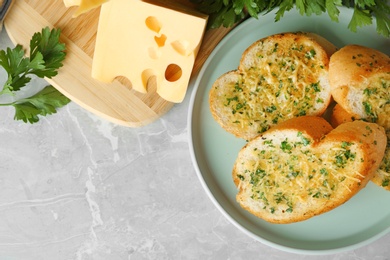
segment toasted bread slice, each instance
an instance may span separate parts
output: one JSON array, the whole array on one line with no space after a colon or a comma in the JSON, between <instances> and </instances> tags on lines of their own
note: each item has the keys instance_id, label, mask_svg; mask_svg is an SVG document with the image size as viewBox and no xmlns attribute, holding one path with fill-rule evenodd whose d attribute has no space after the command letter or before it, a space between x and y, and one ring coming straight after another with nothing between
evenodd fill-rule
<instances>
[{"instance_id":1,"label":"toasted bread slice","mask_svg":"<svg viewBox=\"0 0 390 260\"><path fill-rule=\"evenodd\" d=\"M330 118L330 124L331 124L333 128L335 128L341 124L343 123L350 122L354 121L356 119L342 107L338 104L337 104L333 107L332 112Z\"/></svg>"},{"instance_id":2,"label":"toasted bread slice","mask_svg":"<svg viewBox=\"0 0 390 260\"><path fill-rule=\"evenodd\" d=\"M335 46L323 38L314 34L298 32L299 33L286 33L273 35L256 41L244 51L237 70L228 72L220 76L214 83L209 94L210 110L216 121L227 131L243 139L250 140L271 127L290 118L306 115L318 116L324 113L331 100L330 86L328 80L328 68L330 55L337 50Z\"/></svg>"},{"instance_id":3,"label":"toasted bread slice","mask_svg":"<svg viewBox=\"0 0 390 260\"><path fill-rule=\"evenodd\" d=\"M390 129L390 57L385 54L374 49L358 45L347 45L336 52L331 56L329 68L329 80L333 97L336 102L346 111L355 118L377 123L386 129Z\"/></svg>"},{"instance_id":4,"label":"toasted bread slice","mask_svg":"<svg viewBox=\"0 0 390 260\"><path fill-rule=\"evenodd\" d=\"M386 190L390 191L390 131L388 130L386 131L387 139L387 145L383 159L377 171L373 177L372 182Z\"/></svg>"},{"instance_id":5,"label":"toasted bread slice","mask_svg":"<svg viewBox=\"0 0 390 260\"><path fill-rule=\"evenodd\" d=\"M334 129L330 125L326 120L320 117L304 116L288 120L270 129L247 143L239 153L233 168L233 179L238 189L237 200L242 207L257 216L269 222L276 223L291 223L305 220L333 209L344 203L366 186L373 176L381 161L385 150L386 137L383 128L376 124L359 121L345 123Z\"/></svg>"},{"instance_id":6,"label":"toasted bread slice","mask_svg":"<svg viewBox=\"0 0 390 260\"><path fill-rule=\"evenodd\" d=\"M387 144L384 156L382 161L377 171L372 179L372 182L386 190L390 191L390 129L385 129L387 137ZM352 116L338 104L336 104L332 112L331 119L331 124L334 128L338 126L343 123L350 122L354 121L356 119Z\"/></svg>"}]
</instances>

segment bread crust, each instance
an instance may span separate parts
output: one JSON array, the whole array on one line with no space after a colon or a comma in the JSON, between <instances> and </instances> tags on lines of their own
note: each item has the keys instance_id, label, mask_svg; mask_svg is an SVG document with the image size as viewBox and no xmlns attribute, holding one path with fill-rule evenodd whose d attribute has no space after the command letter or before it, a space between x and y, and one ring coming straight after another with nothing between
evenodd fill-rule
<instances>
[{"instance_id":1,"label":"bread crust","mask_svg":"<svg viewBox=\"0 0 390 260\"><path fill-rule=\"evenodd\" d=\"M376 124L359 121L345 123L334 129L322 118L305 116L291 119L272 128L246 144L239 153L233 168L233 179L238 189L237 200L241 207L258 217L272 223L291 223L305 220L317 215L327 212L343 204L366 186L373 176L381 161L384 153L386 138L383 128ZM309 168L291 177L282 177L286 168L282 165L288 165L294 156L309 164L313 161L320 160L319 168ZM277 140L293 140L297 133L310 141L310 145L299 147L299 150L290 149L291 154L284 157L280 155L286 152ZM344 167L333 168L328 162L333 160L338 150L342 150L351 157ZM271 157L278 157L280 161L289 157L289 160L280 162L274 159L275 167L263 166L271 163ZM298 153L304 150L307 155L315 154L307 159ZM272 139L275 147L264 145L266 141L270 142ZM332 189L323 188L325 184L332 185ZM262 173L260 181L257 177L256 172ZM268 149L275 149L275 153L268 153ZM344 173L348 178L344 179L340 178ZM263 171L258 169L262 167L269 167ZM269 169L279 169L270 173ZM310 173L317 177L310 178ZM333 148L336 153L330 153ZM342 171L341 176L336 175ZM290 164L289 169L294 168ZM266 164L262 161L266 159Z\"/></svg>"},{"instance_id":2,"label":"bread crust","mask_svg":"<svg viewBox=\"0 0 390 260\"><path fill-rule=\"evenodd\" d=\"M330 124L331 124L333 128L335 128L340 125L347 122L351 122L355 120L356 119L341 106L338 104L337 104L333 107L332 112L332 113L330 117Z\"/></svg>"},{"instance_id":3,"label":"bread crust","mask_svg":"<svg viewBox=\"0 0 390 260\"><path fill-rule=\"evenodd\" d=\"M365 79L370 77L379 73L390 73L390 61L387 55L377 50L364 46L353 44L342 47L331 56L330 61L329 76L332 89L344 86L357 86L362 83Z\"/></svg>"},{"instance_id":4,"label":"bread crust","mask_svg":"<svg viewBox=\"0 0 390 260\"><path fill-rule=\"evenodd\" d=\"M319 116L323 114L331 101L331 97L328 77L329 57L337 49L334 45L318 35L310 33L296 32L298 33L284 33L272 35L254 42L243 52L238 69L221 75L214 83L209 94L210 111L216 121L227 131L240 138L250 140L271 127L280 123L290 118L304 115Z\"/></svg>"}]
</instances>

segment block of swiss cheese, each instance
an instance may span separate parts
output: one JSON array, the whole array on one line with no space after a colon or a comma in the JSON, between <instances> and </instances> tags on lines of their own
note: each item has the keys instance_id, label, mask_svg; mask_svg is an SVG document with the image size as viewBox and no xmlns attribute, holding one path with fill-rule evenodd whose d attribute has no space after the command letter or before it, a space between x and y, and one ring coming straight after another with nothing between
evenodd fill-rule
<instances>
[{"instance_id":1,"label":"block of swiss cheese","mask_svg":"<svg viewBox=\"0 0 390 260\"><path fill-rule=\"evenodd\" d=\"M133 89L143 93L149 92L148 85L152 81L156 86L156 92L163 98L172 102L181 102L185 96L195 59L200 47L207 21L207 16L194 12L189 9L185 13L184 8L180 9L169 8L165 6L137 0L112 0L102 5L100 16L92 69L92 77L105 82L110 82L119 76L126 77L131 83Z\"/></svg>"}]
</instances>

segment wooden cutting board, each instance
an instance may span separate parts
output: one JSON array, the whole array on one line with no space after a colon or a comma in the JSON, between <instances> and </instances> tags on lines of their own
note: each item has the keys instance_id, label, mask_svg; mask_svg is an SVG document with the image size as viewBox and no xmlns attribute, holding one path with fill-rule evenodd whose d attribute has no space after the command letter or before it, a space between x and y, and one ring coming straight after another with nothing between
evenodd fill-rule
<instances>
[{"instance_id":1,"label":"wooden cutting board","mask_svg":"<svg viewBox=\"0 0 390 260\"><path fill-rule=\"evenodd\" d=\"M117 124L133 127L144 126L154 121L172 108L174 104L163 99L156 93L152 91L147 94L139 93L131 89L131 84L125 79L118 79L108 84L92 79L91 75L92 61L99 17L100 7L76 18L71 17L77 8L66 8L61 0L14 0L14 4L8 14L4 23L8 34L14 44L20 44L27 48L32 35L47 26L61 29L61 41L66 44L67 54L64 64L55 78L46 80L74 102L95 114ZM214 30L210 30L206 32L194 66L192 76L197 73L210 53L218 43L231 29L220 28ZM187 4L187 0L179 0Z\"/></svg>"}]
</instances>

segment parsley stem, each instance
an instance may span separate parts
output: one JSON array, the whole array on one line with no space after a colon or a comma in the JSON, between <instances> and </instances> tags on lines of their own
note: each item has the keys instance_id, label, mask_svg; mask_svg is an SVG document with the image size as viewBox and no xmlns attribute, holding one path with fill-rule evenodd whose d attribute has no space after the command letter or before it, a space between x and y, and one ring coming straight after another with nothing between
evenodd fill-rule
<instances>
[{"instance_id":1,"label":"parsley stem","mask_svg":"<svg viewBox=\"0 0 390 260\"><path fill-rule=\"evenodd\" d=\"M15 104L15 102L10 102L12 103L0 103L0 106L11 106Z\"/></svg>"}]
</instances>

